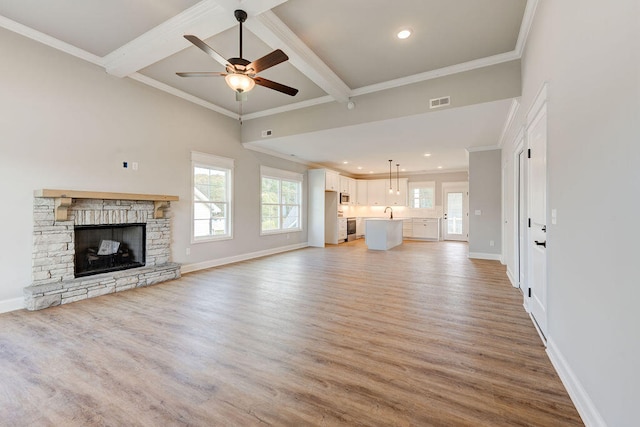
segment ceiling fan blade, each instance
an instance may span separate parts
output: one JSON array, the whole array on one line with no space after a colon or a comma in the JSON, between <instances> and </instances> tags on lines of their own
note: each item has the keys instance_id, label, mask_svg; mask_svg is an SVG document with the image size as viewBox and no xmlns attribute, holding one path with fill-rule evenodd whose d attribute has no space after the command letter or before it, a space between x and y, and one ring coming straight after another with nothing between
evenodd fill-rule
<instances>
[{"instance_id":1,"label":"ceiling fan blade","mask_svg":"<svg viewBox=\"0 0 640 427\"><path fill-rule=\"evenodd\" d=\"M252 62L245 67L248 69L253 69L253 73L256 74L271 67L288 60L288 57L282 50L278 49Z\"/></svg>"},{"instance_id":2,"label":"ceiling fan blade","mask_svg":"<svg viewBox=\"0 0 640 427\"><path fill-rule=\"evenodd\" d=\"M298 89L293 88L261 77L256 77L252 80L254 80L256 84L265 87L272 89L291 96L295 96L298 92Z\"/></svg>"},{"instance_id":3,"label":"ceiling fan blade","mask_svg":"<svg viewBox=\"0 0 640 427\"><path fill-rule=\"evenodd\" d=\"M228 73L216 72L177 72L176 74L181 77L203 77L222 76L226 76L227 74Z\"/></svg>"},{"instance_id":4,"label":"ceiling fan blade","mask_svg":"<svg viewBox=\"0 0 640 427\"><path fill-rule=\"evenodd\" d=\"M209 46L197 37L193 35L184 35L185 40L186 39L206 53L222 65L226 67L229 62Z\"/></svg>"}]
</instances>

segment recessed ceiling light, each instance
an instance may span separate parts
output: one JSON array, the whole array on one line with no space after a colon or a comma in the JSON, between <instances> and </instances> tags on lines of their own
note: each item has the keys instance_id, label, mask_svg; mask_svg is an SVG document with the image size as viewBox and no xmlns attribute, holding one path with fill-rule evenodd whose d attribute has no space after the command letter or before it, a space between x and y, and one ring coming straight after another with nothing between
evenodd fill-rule
<instances>
[{"instance_id":1,"label":"recessed ceiling light","mask_svg":"<svg viewBox=\"0 0 640 427\"><path fill-rule=\"evenodd\" d=\"M362 166L358 166L357 168L358 170L362 170L364 168Z\"/></svg>"},{"instance_id":2,"label":"recessed ceiling light","mask_svg":"<svg viewBox=\"0 0 640 427\"><path fill-rule=\"evenodd\" d=\"M442 166L437 166L438 169L442 169L444 167Z\"/></svg>"},{"instance_id":3,"label":"recessed ceiling light","mask_svg":"<svg viewBox=\"0 0 640 427\"><path fill-rule=\"evenodd\" d=\"M431 155L431 153L425 153L424 156L426 157L430 157Z\"/></svg>"},{"instance_id":4,"label":"recessed ceiling light","mask_svg":"<svg viewBox=\"0 0 640 427\"><path fill-rule=\"evenodd\" d=\"M404 172L407 170L404 168L403 168L400 170Z\"/></svg>"},{"instance_id":5,"label":"recessed ceiling light","mask_svg":"<svg viewBox=\"0 0 640 427\"><path fill-rule=\"evenodd\" d=\"M349 163L348 161L343 161L343 165L344 163L345 165Z\"/></svg>"},{"instance_id":6,"label":"recessed ceiling light","mask_svg":"<svg viewBox=\"0 0 640 427\"><path fill-rule=\"evenodd\" d=\"M410 29L406 28L401 30L397 33L397 37L400 39L406 39L411 36L412 32Z\"/></svg>"},{"instance_id":7,"label":"recessed ceiling light","mask_svg":"<svg viewBox=\"0 0 640 427\"><path fill-rule=\"evenodd\" d=\"M373 171L369 171L370 174L373 174Z\"/></svg>"}]
</instances>

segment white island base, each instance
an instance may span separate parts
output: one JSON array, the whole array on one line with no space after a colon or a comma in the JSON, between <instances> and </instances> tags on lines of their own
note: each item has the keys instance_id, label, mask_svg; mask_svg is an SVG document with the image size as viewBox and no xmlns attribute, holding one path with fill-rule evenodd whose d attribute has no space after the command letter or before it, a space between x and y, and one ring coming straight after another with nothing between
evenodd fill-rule
<instances>
[{"instance_id":1,"label":"white island base","mask_svg":"<svg viewBox=\"0 0 640 427\"><path fill-rule=\"evenodd\" d=\"M368 248L374 250L388 250L403 243L403 219L374 218L365 219L365 242Z\"/></svg>"}]
</instances>

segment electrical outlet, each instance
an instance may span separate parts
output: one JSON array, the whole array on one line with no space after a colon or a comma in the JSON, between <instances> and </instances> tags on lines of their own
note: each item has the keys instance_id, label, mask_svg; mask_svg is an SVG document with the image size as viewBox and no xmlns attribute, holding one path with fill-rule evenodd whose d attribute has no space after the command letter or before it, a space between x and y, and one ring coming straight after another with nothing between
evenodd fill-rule
<instances>
[{"instance_id":1,"label":"electrical outlet","mask_svg":"<svg viewBox=\"0 0 640 427\"><path fill-rule=\"evenodd\" d=\"M489 243L491 247L494 247L495 243L493 240L489 240L491 241Z\"/></svg>"},{"instance_id":2,"label":"electrical outlet","mask_svg":"<svg viewBox=\"0 0 640 427\"><path fill-rule=\"evenodd\" d=\"M138 162L132 162L131 165L133 170L138 170Z\"/></svg>"},{"instance_id":3,"label":"electrical outlet","mask_svg":"<svg viewBox=\"0 0 640 427\"><path fill-rule=\"evenodd\" d=\"M189 256L191 252L190 247L187 247L186 250L186 255Z\"/></svg>"},{"instance_id":4,"label":"electrical outlet","mask_svg":"<svg viewBox=\"0 0 640 427\"><path fill-rule=\"evenodd\" d=\"M124 169L128 168L128 163L127 161L123 161L122 164L123 168L126 168Z\"/></svg>"}]
</instances>

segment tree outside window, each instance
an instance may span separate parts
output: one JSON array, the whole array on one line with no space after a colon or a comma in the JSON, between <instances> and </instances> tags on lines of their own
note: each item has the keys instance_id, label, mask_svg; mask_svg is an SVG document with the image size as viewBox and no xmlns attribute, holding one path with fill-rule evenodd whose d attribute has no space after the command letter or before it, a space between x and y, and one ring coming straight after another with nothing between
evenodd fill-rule
<instances>
[{"instance_id":1,"label":"tree outside window","mask_svg":"<svg viewBox=\"0 0 640 427\"><path fill-rule=\"evenodd\" d=\"M297 231L302 229L301 221L302 175L284 171L280 171L263 167L261 181L261 232L267 234L281 232Z\"/></svg>"},{"instance_id":2,"label":"tree outside window","mask_svg":"<svg viewBox=\"0 0 640 427\"><path fill-rule=\"evenodd\" d=\"M232 169L224 166L233 165L233 160L199 153L193 153L191 158L195 157L193 168L193 241L214 240L224 238L232 237L231 224L231 187Z\"/></svg>"}]
</instances>

